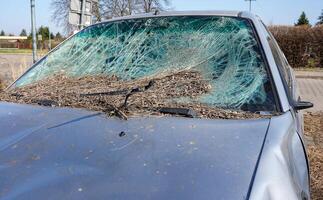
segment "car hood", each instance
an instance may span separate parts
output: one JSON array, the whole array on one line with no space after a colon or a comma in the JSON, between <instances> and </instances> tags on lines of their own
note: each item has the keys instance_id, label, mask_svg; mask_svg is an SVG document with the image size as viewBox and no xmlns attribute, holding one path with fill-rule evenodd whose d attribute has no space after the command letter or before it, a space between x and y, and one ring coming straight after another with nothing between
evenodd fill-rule
<instances>
[{"instance_id":1,"label":"car hood","mask_svg":"<svg viewBox=\"0 0 323 200\"><path fill-rule=\"evenodd\" d=\"M145 117L131 118L127 121L108 117L103 114L77 109L63 108L47 108L43 107L8 103L0 103L0 199L175 199L245 199L247 194L269 123L270 119L244 120L219 120L193 119L177 117Z\"/></svg>"}]
</instances>

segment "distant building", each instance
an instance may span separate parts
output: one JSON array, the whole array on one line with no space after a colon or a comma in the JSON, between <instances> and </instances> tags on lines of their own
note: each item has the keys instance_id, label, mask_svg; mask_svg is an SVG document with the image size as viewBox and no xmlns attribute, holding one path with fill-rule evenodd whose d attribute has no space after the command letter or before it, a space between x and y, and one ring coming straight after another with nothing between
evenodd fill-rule
<instances>
[{"instance_id":1,"label":"distant building","mask_svg":"<svg viewBox=\"0 0 323 200\"><path fill-rule=\"evenodd\" d=\"M16 49L25 48L30 48L29 45L26 45L27 36L0 36L0 49L7 48L12 48Z\"/></svg>"}]
</instances>

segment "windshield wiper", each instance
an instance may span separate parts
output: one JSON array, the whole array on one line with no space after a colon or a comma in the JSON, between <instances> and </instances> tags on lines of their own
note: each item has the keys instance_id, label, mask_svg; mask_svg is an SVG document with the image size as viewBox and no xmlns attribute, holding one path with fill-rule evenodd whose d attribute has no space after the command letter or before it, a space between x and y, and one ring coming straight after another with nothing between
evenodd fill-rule
<instances>
[{"instance_id":1,"label":"windshield wiper","mask_svg":"<svg viewBox=\"0 0 323 200\"><path fill-rule=\"evenodd\" d=\"M125 108L126 110L127 106L127 102L130 96L134 94L139 92L143 92L147 90L152 87L155 83L155 81L154 80L150 80L148 84L144 86L139 86L134 88L130 90L125 90L127 89L121 90L105 92L91 93L84 94L80 94L81 97L91 96L95 96L114 95L126 95L125 98L124 103L119 107L117 107L111 104L108 104L108 108L103 112L113 112L119 117L122 119L127 120L127 115L120 109Z\"/></svg>"},{"instance_id":2,"label":"windshield wiper","mask_svg":"<svg viewBox=\"0 0 323 200\"><path fill-rule=\"evenodd\" d=\"M128 89L119 90L113 91L104 92L92 93L80 94L81 97L90 96L103 96L108 95L106 96L112 95L110 96L117 95L126 95L126 98L129 98L133 93L142 92L148 89L152 86L153 86L155 82L154 80L150 80L148 84L147 85L142 87L139 86L130 90Z\"/></svg>"},{"instance_id":3,"label":"windshield wiper","mask_svg":"<svg viewBox=\"0 0 323 200\"><path fill-rule=\"evenodd\" d=\"M131 96L136 93L143 92L147 90L152 87L155 83L155 80L150 80L148 84L144 86L139 86L134 88L130 90L125 89L123 90L112 91L106 92L90 93L84 94L80 94L81 97L90 96L97 96L114 95L126 95L125 98L124 103L118 108L126 108L127 106L127 102L130 96Z\"/></svg>"},{"instance_id":4,"label":"windshield wiper","mask_svg":"<svg viewBox=\"0 0 323 200\"><path fill-rule=\"evenodd\" d=\"M58 107L59 105L56 101L52 100L44 99L39 99L37 100L33 100L34 103L36 103L41 106L52 107Z\"/></svg>"},{"instance_id":5,"label":"windshield wiper","mask_svg":"<svg viewBox=\"0 0 323 200\"><path fill-rule=\"evenodd\" d=\"M154 80L150 80L148 84L142 87L137 87L133 89L128 93L127 92L123 105L119 108L127 108L127 102L130 96L131 96L136 93L143 92L147 90L152 87L155 83L155 81Z\"/></svg>"},{"instance_id":6,"label":"windshield wiper","mask_svg":"<svg viewBox=\"0 0 323 200\"><path fill-rule=\"evenodd\" d=\"M124 120L127 120L128 119L127 115L118 108L111 104L108 104L109 107L105 110L102 112L114 112L115 115Z\"/></svg>"},{"instance_id":7,"label":"windshield wiper","mask_svg":"<svg viewBox=\"0 0 323 200\"><path fill-rule=\"evenodd\" d=\"M12 93L9 95L14 96L17 98L20 98L25 96L22 94L16 93Z\"/></svg>"},{"instance_id":8,"label":"windshield wiper","mask_svg":"<svg viewBox=\"0 0 323 200\"><path fill-rule=\"evenodd\" d=\"M197 115L195 111L189 108L176 108L166 107L162 107L157 110L158 111L161 113L166 114L172 114L188 117L193 118L197 117Z\"/></svg>"},{"instance_id":9,"label":"windshield wiper","mask_svg":"<svg viewBox=\"0 0 323 200\"><path fill-rule=\"evenodd\" d=\"M114 96L112 95L126 95L129 91L130 90L125 90L126 89L122 90L112 91L106 92L90 93L84 94L80 94L81 97L90 96L99 96L110 95Z\"/></svg>"}]
</instances>

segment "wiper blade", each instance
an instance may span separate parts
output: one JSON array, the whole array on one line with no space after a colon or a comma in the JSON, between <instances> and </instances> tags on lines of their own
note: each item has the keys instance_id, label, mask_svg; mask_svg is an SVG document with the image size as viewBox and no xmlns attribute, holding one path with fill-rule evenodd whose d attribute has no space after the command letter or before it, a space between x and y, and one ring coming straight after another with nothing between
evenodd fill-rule
<instances>
[{"instance_id":1,"label":"wiper blade","mask_svg":"<svg viewBox=\"0 0 323 200\"><path fill-rule=\"evenodd\" d=\"M38 99L40 100L35 100L32 102L36 103L41 106L56 107L60 106L59 105L56 101L52 100L42 99Z\"/></svg>"},{"instance_id":2,"label":"wiper blade","mask_svg":"<svg viewBox=\"0 0 323 200\"><path fill-rule=\"evenodd\" d=\"M117 95L126 95L125 105L127 101L128 98L133 94L138 92L142 92L148 89L152 86L153 86L155 82L154 80L150 80L148 84L142 87L142 86L137 87L130 90L126 89L113 91L103 92L94 93L80 94L81 97L90 96L99 96L112 95L110 96Z\"/></svg>"},{"instance_id":3,"label":"wiper blade","mask_svg":"<svg viewBox=\"0 0 323 200\"><path fill-rule=\"evenodd\" d=\"M12 93L9 95L14 96L17 98L23 97L25 95L17 93L16 93Z\"/></svg>"},{"instance_id":4,"label":"wiper blade","mask_svg":"<svg viewBox=\"0 0 323 200\"><path fill-rule=\"evenodd\" d=\"M118 108L111 104L108 104L109 107L105 110L102 112L114 112L115 114L115 115L124 120L127 120L128 119L127 115Z\"/></svg>"},{"instance_id":5,"label":"wiper blade","mask_svg":"<svg viewBox=\"0 0 323 200\"><path fill-rule=\"evenodd\" d=\"M88 96L99 96L110 95L114 96L112 95L125 95L130 91L128 90L118 90L116 91L102 92L94 93L80 94L81 97Z\"/></svg>"},{"instance_id":6,"label":"wiper blade","mask_svg":"<svg viewBox=\"0 0 323 200\"><path fill-rule=\"evenodd\" d=\"M134 94L139 92L143 92L147 90L155 84L155 82L154 80L150 80L148 84L144 86L139 86L130 90L125 90L127 89L114 91L104 92L94 93L80 94L81 97L91 96L95 96L114 95L126 95L125 98L124 103L119 107L117 107L111 104L108 104L108 106L106 110L103 111L106 112L112 112L122 119L127 120L128 118L126 114L120 109L124 108L127 109L127 102L130 96Z\"/></svg>"},{"instance_id":7,"label":"wiper blade","mask_svg":"<svg viewBox=\"0 0 323 200\"><path fill-rule=\"evenodd\" d=\"M127 108L127 102L130 96L131 96L136 93L143 92L147 90L152 87L155 83L155 81L154 80L150 80L148 84L142 87L137 87L133 89L127 94L125 98L124 103L121 107L121 108L125 107L123 108Z\"/></svg>"},{"instance_id":8,"label":"wiper blade","mask_svg":"<svg viewBox=\"0 0 323 200\"><path fill-rule=\"evenodd\" d=\"M193 118L197 117L197 115L195 111L189 108L176 108L166 107L162 107L158 109L159 112L165 114L172 114L179 115L187 117Z\"/></svg>"}]
</instances>

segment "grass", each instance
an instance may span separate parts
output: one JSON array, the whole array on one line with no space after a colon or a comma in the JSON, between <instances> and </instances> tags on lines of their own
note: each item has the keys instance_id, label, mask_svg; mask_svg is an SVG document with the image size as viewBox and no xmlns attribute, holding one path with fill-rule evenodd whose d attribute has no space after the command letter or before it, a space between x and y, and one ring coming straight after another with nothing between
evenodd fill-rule
<instances>
[{"instance_id":1,"label":"grass","mask_svg":"<svg viewBox=\"0 0 323 200\"><path fill-rule=\"evenodd\" d=\"M0 68L1 66L0 73L0 90L4 88L9 84L15 80L23 74L30 65L30 56L26 54L19 54L21 55L16 57L18 58L13 58L16 60L13 62L5 57L1 57L1 53L0 55ZM18 54L17 54L15 55L20 55ZM15 64L18 63L20 64Z\"/></svg>"},{"instance_id":2,"label":"grass","mask_svg":"<svg viewBox=\"0 0 323 200\"><path fill-rule=\"evenodd\" d=\"M32 54L32 50L30 49L0 49L0 54ZM44 54L48 52L48 50L38 50L37 53L40 54Z\"/></svg>"},{"instance_id":3,"label":"grass","mask_svg":"<svg viewBox=\"0 0 323 200\"><path fill-rule=\"evenodd\" d=\"M27 63L26 57L25 57L21 59L20 62L21 64L17 67L12 66L14 65L10 65L11 75L12 81L16 80L19 77L24 73L29 66Z\"/></svg>"}]
</instances>

